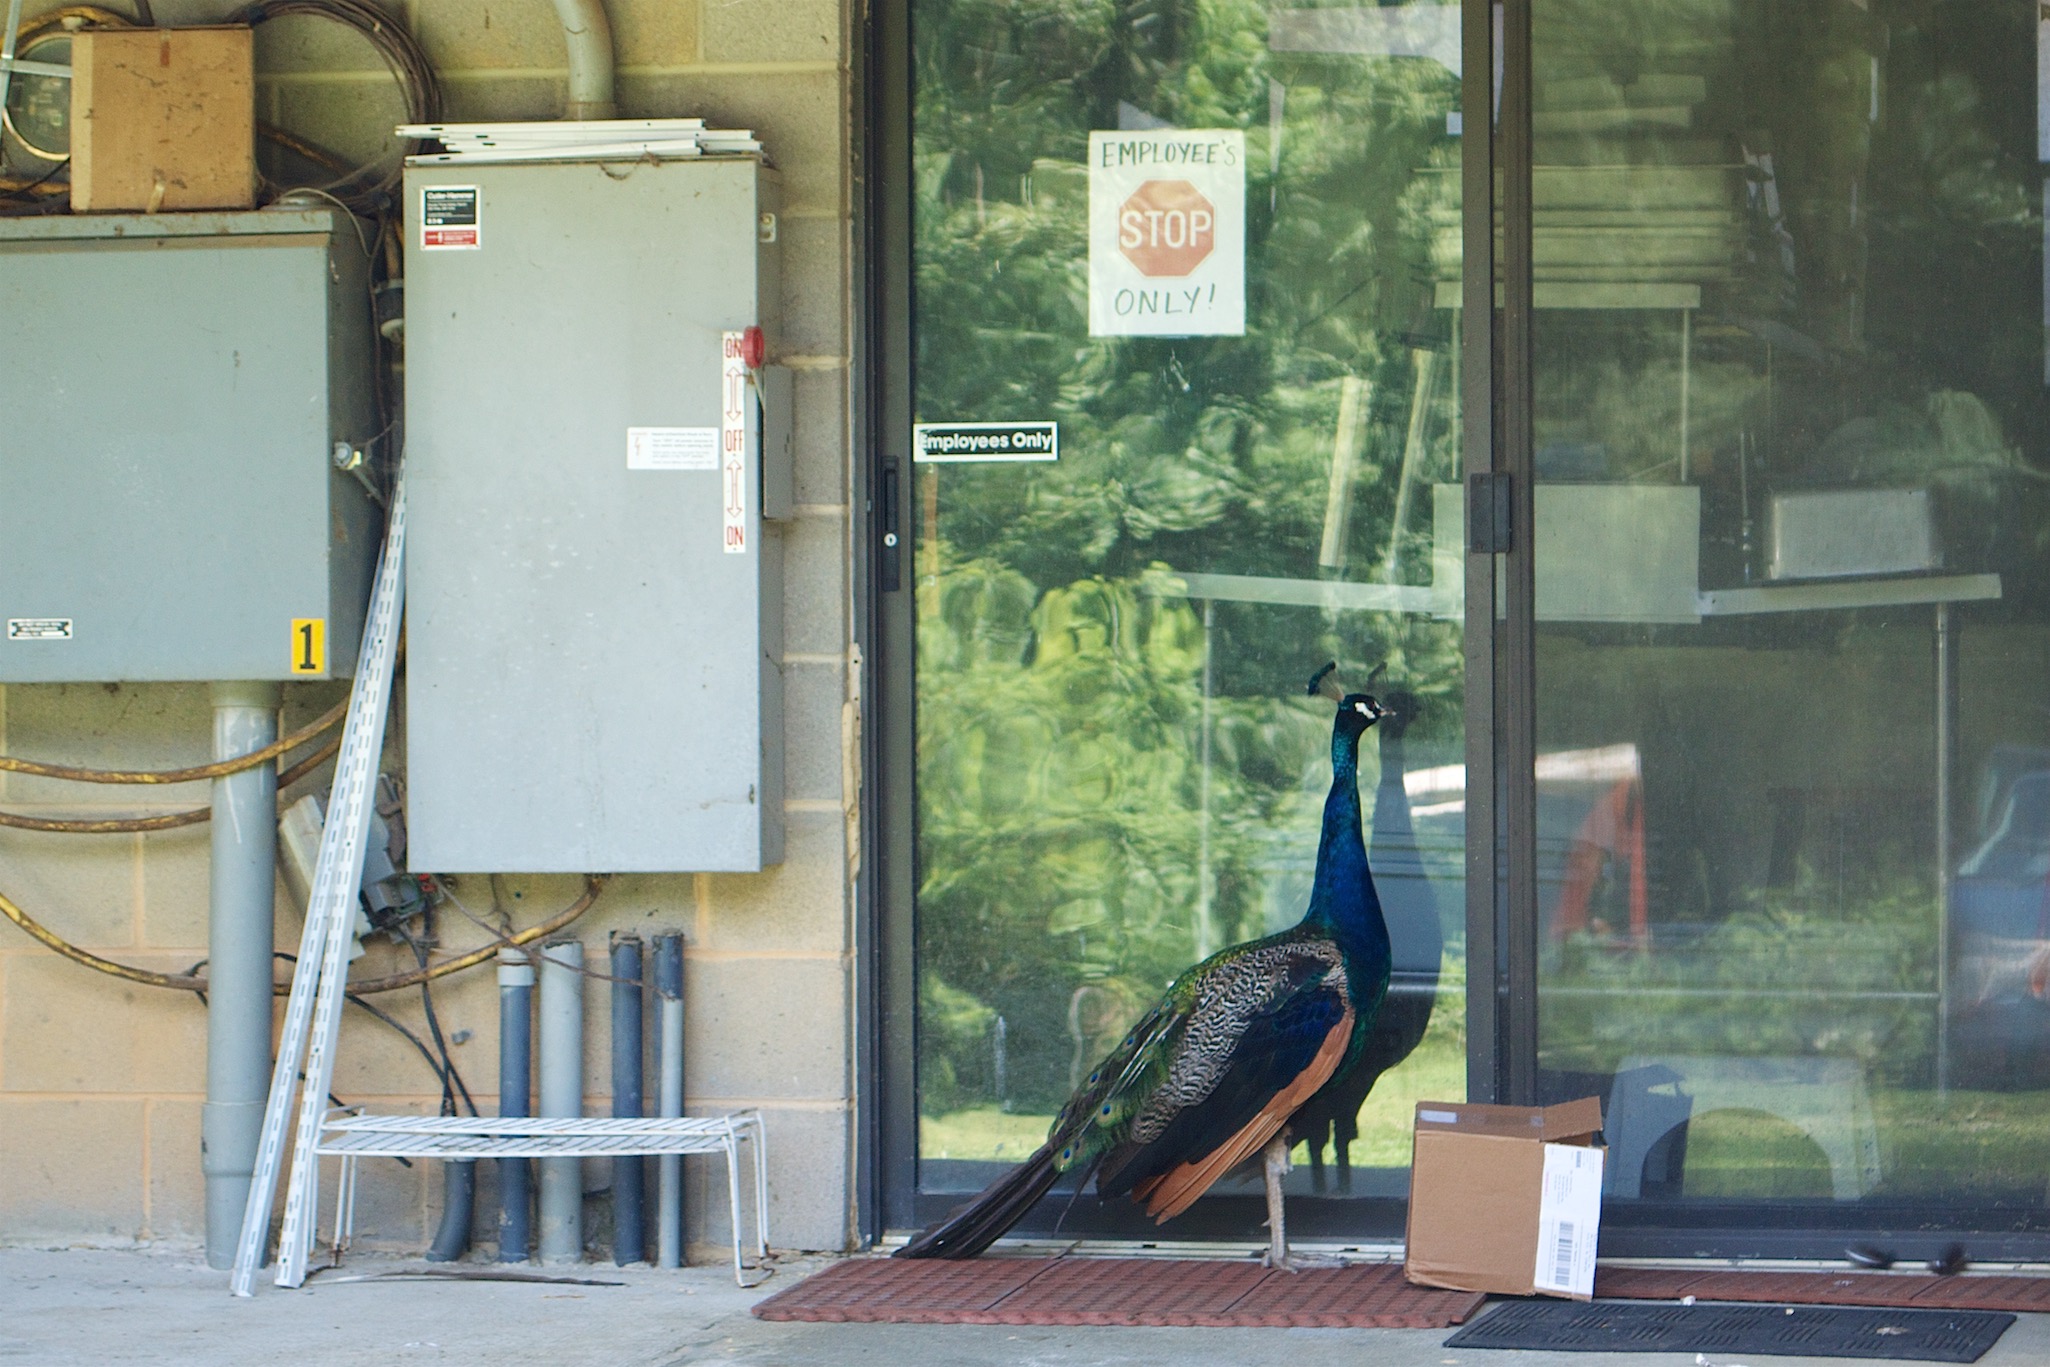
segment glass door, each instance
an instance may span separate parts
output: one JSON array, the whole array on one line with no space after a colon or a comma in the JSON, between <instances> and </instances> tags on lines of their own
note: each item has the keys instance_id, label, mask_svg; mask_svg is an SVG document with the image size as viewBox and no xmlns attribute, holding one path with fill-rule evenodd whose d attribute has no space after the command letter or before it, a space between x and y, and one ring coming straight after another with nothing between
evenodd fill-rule
<instances>
[{"instance_id":1,"label":"glass door","mask_svg":"<svg viewBox=\"0 0 2050 1367\"><path fill-rule=\"evenodd\" d=\"M1370 1236L1398 1231L1417 1099L1466 1095L1460 365L1460 12L1456 5L1271 7L1241 0L911 0L904 414L912 458L881 476L906 533L881 575L894 573L914 659L909 777L915 792L893 874L910 905L896 1102L914 1125L891 1224L937 1216L1043 1140L1051 1118L1097 1060L1181 969L1303 915L1330 780L1331 706L1304 694L1310 673L1329 659L1395 713L1368 735L1359 784L1370 825L1370 856L1396 944L1382 1073L1300 1135L1290 1228L1309 1237ZM1090 1199L1050 1203L1020 1229L1145 1230L1151 1237L1255 1236L1258 1184L1225 1187L1166 1230Z\"/></svg>"},{"instance_id":2,"label":"glass door","mask_svg":"<svg viewBox=\"0 0 2050 1367\"><path fill-rule=\"evenodd\" d=\"M1604 1252L1657 1246L1647 1231L1709 1231L1720 1252L1830 1251L1829 1229L2044 1231L2050 1148L2050 711L2042 687L2050 644L2043 180L2036 6L2015 1L1911 4L1872 0L1535 0L1531 5L1531 415L1534 476L1537 1083L1544 1097L1603 1096L1611 1150Z\"/></svg>"}]
</instances>

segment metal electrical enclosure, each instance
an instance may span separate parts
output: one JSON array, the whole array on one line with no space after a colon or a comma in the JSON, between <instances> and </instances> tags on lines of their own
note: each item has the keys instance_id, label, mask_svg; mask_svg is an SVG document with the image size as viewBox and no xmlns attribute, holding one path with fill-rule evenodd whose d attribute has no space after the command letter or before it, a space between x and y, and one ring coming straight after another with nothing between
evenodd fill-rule
<instances>
[{"instance_id":1,"label":"metal electrical enclosure","mask_svg":"<svg viewBox=\"0 0 2050 1367\"><path fill-rule=\"evenodd\" d=\"M721 456L723 337L756 324L776 337L775 176L751 158L411 167L406 174L409 503L407 717L409 865L420 870L526 872L753 871L782 858L782 538L772 516L788 516L787 394L773 370L750 369L743 383L747 424L741 551L729 551Z\"/></svg>"},{"instance_id":2,"label":"metal electrical enclosure","mask_svg":"<svg viewBox=\"0 0 2050 1367\"><path fill-rule=\"evenodd\" d=\"M353 222L330 208L248 212L0 218L0 526L0 682L326 679L352 675L378 539L378 514L363 486L334 467L334 443L363 444L377 435L367 258Z\"/></svg>"}]
</instances>

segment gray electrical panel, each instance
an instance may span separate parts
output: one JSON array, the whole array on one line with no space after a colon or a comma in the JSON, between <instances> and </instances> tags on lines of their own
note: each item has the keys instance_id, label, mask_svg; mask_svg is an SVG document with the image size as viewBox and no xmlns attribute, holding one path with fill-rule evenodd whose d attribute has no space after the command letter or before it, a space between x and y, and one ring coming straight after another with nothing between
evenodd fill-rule
<instances>
[{"instance_id":1,"label":"gray electrical panel","mask_svg":"<svg viewBox=\"0 0 2050 1367\"><path fill-rule=\"evenodd\" d=\"M413 166L406 173L409 504L407 722L409 864L418 870L527 872L746 871L780 861L782 844L781 539L776 519L789 516L788 392L780 371L728 354L750 326L776 338L775 176L750 157L690 161Z\"/></svg>"},{"instance_id":2,"label":"gray electrical panel","mask_svg":"<svg viewBox=\"0 0 2050 1367\"><path fill-rule=\"evenodd\" d=\"M320 679L352 675L381 517L361 482L336 470L335 443L357 448L377 436L367 255L352 220L334 209L283 208L248 212L0 218L0 641L0 682Z\"/></svg>"}]
</instances>

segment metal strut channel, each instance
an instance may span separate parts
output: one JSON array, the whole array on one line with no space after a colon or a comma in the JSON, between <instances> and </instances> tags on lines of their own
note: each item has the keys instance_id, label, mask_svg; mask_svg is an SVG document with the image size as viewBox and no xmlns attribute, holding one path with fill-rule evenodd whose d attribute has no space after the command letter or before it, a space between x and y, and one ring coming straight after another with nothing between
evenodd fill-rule
<instances>
[{"instance_id":1,"label":"metal strut channel","mask_svg":"<svg viewBox=\"0 0 2050 1367\"><path fill-rule=\"evenodd\" d=\"M305 1281L314 1232L316 1146L327 1102L359 886L388 709L403 602L406 497L402 466L390 499L387 527L329 801L281 1038L267 1101L256 1167L238 1241L230 1289L238 1296L249 1296L263 1257L286 1131L304 1058L304 1077L280 1244L277 1284L296 1288Z\"/></svg>"}]
</instances>

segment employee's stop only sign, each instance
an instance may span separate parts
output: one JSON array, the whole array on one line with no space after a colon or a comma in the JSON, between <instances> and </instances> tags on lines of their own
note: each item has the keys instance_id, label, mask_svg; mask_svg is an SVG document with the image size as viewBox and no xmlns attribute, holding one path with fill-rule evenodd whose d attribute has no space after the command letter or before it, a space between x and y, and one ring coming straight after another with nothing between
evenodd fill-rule
<instances>
[{"instance_id":1,"label":"employee's stop only sign","mask_svg":"<svg viewBox=\"0 0 2050 1367\"><path fill-rule=\"evenodd\" d=\"M1089 329L1092 336L1242 335L1244 331L1245 183L1243 133L1237 130L1153 129L1091 132L1089 150Z\"/></svg>"}]
</instances>

